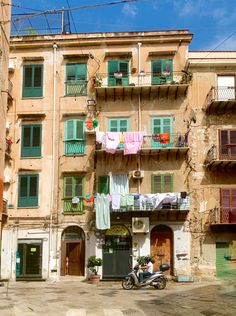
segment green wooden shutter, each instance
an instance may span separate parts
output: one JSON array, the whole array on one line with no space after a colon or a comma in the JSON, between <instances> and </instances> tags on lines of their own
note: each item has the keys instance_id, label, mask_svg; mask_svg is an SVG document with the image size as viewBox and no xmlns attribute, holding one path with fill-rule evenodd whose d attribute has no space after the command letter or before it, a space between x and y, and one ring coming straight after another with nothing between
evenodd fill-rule
<instances>
[{"instance_id":1,"label":"green wooden shutter","mask_svg":"<svg viewBox=\"0 0 236 316\"><path fill-rule=\"evenodd\" d=\"M160 84L161 82L161 73L162 69L161 60L152 60L151 63L151 76L152 84Z\"/></svg>"},{"instance_id":2,"label":"green wooden shutter","mask_svg":"<svg viewBox=\"0 0 236 316\"><path fill-rule=\"evenodd\" d=\"M21 152L21 157L40 157L41 155L41 125L23 125L22 128L22 133Z\"/></svg>"},{"instance_id":3,"label":"green wooden shutter","mask_svg":"<svg viewBox=\"0 0 236 316\"><path fill-rule=\"evenodd\" d=\"M99 193L102 194L100 193L108 194L109 192L109 177L107 176L99 176L98 181L98 193Z\"/></svg>"},{"instance_id":4,"label":"green wooden shutter","mask_svg":"<svg viewBox=\"0 0 236 316\"><path fill-rule=\"evenodd\" d=\"M114 77L114 73L119 71L118 66L119 68L118 61L108 61L108 86L115 86L116 84L116 78Z\"/></svg>"},{"instance_id":5,"label":"green wooden shutter","mask_svg":"<svg viewBox=\"0 0 236 316\"><path fill-rule=\"evenodd\" d=\"M65 123L65 140L68 141L73 140L75 139L74 134L74 120L67 120Z\"/></svg>"},{"instance_id":6,"label":"green wooden shutter","mask_svg":"<svg viewBox=\"0 0 236 316\"><path fill-rule=\"evenodd\" d=\"M83 81L87 79L87 64L85 63L80 63L76 65L76 79L79 80L83 80Z\"/></svg>"},{"instance_id":7,"label":"green wooden shutter","mask_svg":"<svg viewBox=\"0 0 236 316\"><path fill-rule=\"evenodd\" d=\"M22 96L25 97L41 97L43 94L43 65L24 65L23 70L23 87Z\"/></svg>"},{"instance_id":8,"label":"green wooden shutter","mask_svg":"<svg viewBox=\"0 0 236 316\"><path fill-rule=\"evenodd\" d=\"M31 207L38 206L38 175L20 175L19 178L18 198L18 207Z\"/></svg>"},{"instance_id":9,"label":"green wooden shutter","mask_svg":"<svg viewBox=\"0 0 236 316\"><path fill-rule=\"evenodd\" d=\"M173 175L169 174L161 174L159 175L152 175L152 177L151 181L152 181L151 185L151 189L153 194L158 193L162 193L173 192Z\"/></svg>"},{"instance_id":10,"label":"green wooden shutter","mask_svg":"<svg viewBox=\"0 0 236 316\"><path fill-rule=\"evenodd\" d=\"M85 139L85 135L84 120L76 120L75 123L76 131L75 129L76 134L75 135L75 139L79 140L83 140Z\"/></svg>"},{"instance_id":11,"label":"green wooden shutter","mask_svg":"<svg viewBox=\"0 0 236 316\"><path fill-rule=\"evenodd\" d=\"M85 63L68 63L66 66L66 95L86 95L87 93L87 64Z\"/></svg>"},{"instance_id":12,"label":"green wooden shutter","mask_svg":"<svg viewBox=\"0 0 236 316\"><path fill-rule=\"evenodd\" d=\"M172 147L173 145L172 141L173 118L171 117L157 117L151 119L151 134L157 134L166 133L170 134L170 142L166 144L163 144L159 141L153 141L152 139L152 148L161 148Z\"/></svg>"},{"instance_id":13,"label":"green wooden shutter","mask_svg":"<svg viewBox=\"0 0 236 316\"><path fill-rule=\"evenodd\" d=\"M108 123L109 131L112 132L124 132L128 131L128 119L118 118L114 118L116 119L109 119Z\"/></svg>"},{"instance_id":14,"label":"green wooden shutter","mask_svg":"<svg viewBox=\"0 0 236 316\"><path fill-rule=\"evenodd\" d=\"M173 60L171 59L160 59L158 60L153 60L152 59L151 64L152 84L164 84L171 83L173 79Z\"/></svg>"},{"instance_id":15,"label":"green wooden shutter","mask_svg":"<svg viewBox=\"0 0 236 316\"><path fill-rule=\"evenodd\" d=\"M65 177L64 180L64 197L67 198L72 198L73 194L73 177Z\"/></svg>"},{"instance_id":16,"label":"green wooden shutter","mask_svg":"<svg viewBox=\"0 0 236 316\"><path fill-rule=\"evenodd\" d=\"M129 85L129 62L127 61L120 61L119 64L119 72L123 73L122 74L122 86L125 86Z\"/></svg>"}]
</instances>

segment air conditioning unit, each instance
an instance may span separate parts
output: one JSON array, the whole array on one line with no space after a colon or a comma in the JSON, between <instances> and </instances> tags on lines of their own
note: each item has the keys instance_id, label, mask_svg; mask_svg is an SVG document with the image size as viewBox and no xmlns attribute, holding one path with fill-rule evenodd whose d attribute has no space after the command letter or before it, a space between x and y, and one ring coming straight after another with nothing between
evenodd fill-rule
<instances>
[{"instance_id":1,"label":"air conditioning unit","mask_svg":"<svg viewBox=\"0 0 236 316\"><path fill-rule=\"evenodd\" d=\"M132 177L136 179L139 179L144 177L144 170L133 170L132 173Z\"/></svg>"},{"instance_id":2,"label":"air conditioning unit","mask_svg":"<svg viewBox=\"0 0 236 316\"><path fill-rule=\"evenodd\" d=\"M133 217L132 220L132 229L133 233L148 233L149 231L149 218L147 217Z\"/></svg>"}]
</instances>

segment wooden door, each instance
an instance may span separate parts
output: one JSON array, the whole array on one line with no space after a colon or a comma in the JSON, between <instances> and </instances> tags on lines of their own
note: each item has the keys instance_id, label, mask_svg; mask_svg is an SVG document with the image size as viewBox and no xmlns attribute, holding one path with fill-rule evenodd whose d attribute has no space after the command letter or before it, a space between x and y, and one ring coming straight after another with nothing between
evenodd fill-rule
<instances>
[{"instance_id":1,"label":"wooden door","mask_svg":"<svg viewBox=\"0 0 236 316\"><path fill-rule=\"evenodd\" d=\"M68 259L68 274L71 275L75 275L80 276L84 275L84 248L83 241L78 241L80 242L68 242L66 245L66 256Z\"/></svg>"},{"instance_id":2,"label":"wooden door","mask_svg":"<svg viewBox=\"0 0 236 316\"><path fill-rule=\"evenodd\" d=\"M160 270L159 269L160 264L165 263L169 263L171 268L167 273L173 274L173 234L172 230L168 227L164 225L159 225L155 227L154 227L151 232L151 256L153 256L155 260L154 267L154 271Z\"/></svg>"}]
</instances>

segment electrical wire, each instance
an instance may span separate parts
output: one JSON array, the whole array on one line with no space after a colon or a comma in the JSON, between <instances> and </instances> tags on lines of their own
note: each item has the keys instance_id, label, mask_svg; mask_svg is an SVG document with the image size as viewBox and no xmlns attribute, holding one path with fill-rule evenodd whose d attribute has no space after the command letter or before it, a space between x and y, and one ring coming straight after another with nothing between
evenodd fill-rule
<instances>
[{"instance_id":1,"label":"electrical wire","mask_svg":"<svg viewBox=\"0 0 236 316\"><path fill-rule=\"evenodd\" d=\"M57 9L42 11L38 13L26 15L25 17L19 18L14 19L15 22L23 20L31 17L35 17L41 15L53 13L59 13L67 11L78 11L78 10L94 8L107 6L111 6L121 4L136 2L142 1L144 0L119 0L121 1L116 1L105 3L96 4L92 5L86 5L78 7L72 8L65 8Z\"/></svg>"}]
</instances>

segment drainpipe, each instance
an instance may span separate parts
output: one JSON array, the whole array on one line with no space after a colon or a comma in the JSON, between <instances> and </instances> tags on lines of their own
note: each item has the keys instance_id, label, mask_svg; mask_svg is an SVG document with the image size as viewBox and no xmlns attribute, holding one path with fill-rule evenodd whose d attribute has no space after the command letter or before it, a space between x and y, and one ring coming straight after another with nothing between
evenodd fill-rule
<instances>
[{"instance_id":1,"label":"drainpipe","mask_svg":"<svg viewBox=\"0 0 236 316\"><path fill-rule=\"evenodd\" d=\"M49 247L48 268L48 279L50 275L50 267L51 259L53 258L52 253L52 224L53 220L54 204L54 200L55 194L54 196L55 188L55 159L56 161L55 152L55 143L56 117L56 60L57 50L58 46L55 42L53 45L53 102L52 123L52 159L51 180L51 186L50 209L50 213L49 234Z\"/></svg>"},{"instance_id":2,"label":"drainpipe","mask_svg":"<svg viewBox=\"0 0 236 316\"><path fill-rule=\"evenodd\" d=\"M141 49L142 43L139 42L138 45L138 85L140 85L140 80L141 62ZM139 93L138 98L138 131L142 130L141 129L141 97ZM141 168L141 156L139 153L138 164L138 170L142 169ZM140 188L140 184L141 180L139 178L138 185L138 193L139 195L141 190Z\"/></svg>"}]
</instances>

